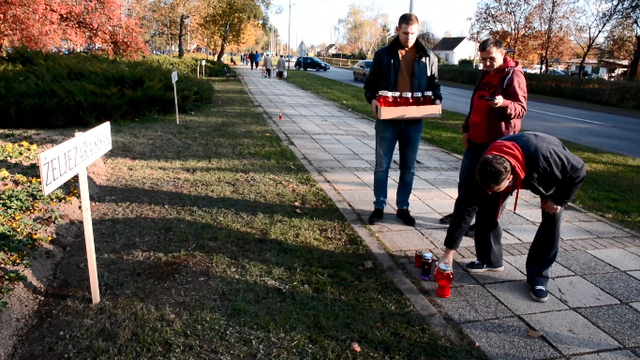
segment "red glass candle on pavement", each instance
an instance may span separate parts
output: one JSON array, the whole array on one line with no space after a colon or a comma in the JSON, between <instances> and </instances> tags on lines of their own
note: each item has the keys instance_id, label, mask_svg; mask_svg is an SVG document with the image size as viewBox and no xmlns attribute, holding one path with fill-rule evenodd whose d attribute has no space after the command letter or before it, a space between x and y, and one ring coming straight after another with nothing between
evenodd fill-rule
<instances>
[{"instance_id":1,"label":"red glass candle on pavement","mask_svg":"<svg viewBox=\"0 0 640 360\"><path fill-rule=\"evenodd\" d=\"M448 298L450 295L450 285L454 277L453 272L451 266L444 264L439 264L437 269L434 274L435 280L438 286L436 290L436 295L441 298Z\"/></svg>"},{"instance_id":2,"label":"red glass candle on pavement","mask_svg":"<svg viewBox=\"0 0 640 360\"><path fill-rule=\"evenodd\" d=\"M421 265L423 252L419 250L416 250L414 257L414 267L417 268L421 268Z\"/></svg>"}]
</instances>

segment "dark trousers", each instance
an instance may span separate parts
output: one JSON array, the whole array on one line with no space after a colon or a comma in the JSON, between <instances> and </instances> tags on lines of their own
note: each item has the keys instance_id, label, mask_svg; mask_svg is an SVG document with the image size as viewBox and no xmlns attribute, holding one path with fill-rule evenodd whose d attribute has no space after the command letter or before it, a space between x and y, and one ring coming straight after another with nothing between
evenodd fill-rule
<instances>
[{"instance_id":1,"label":"dark trousers","mask_svg":"<svg viewBox=\"0 0 640 360\"><path fill-rule=\"evenodd\" d=\"M271 76L271 70L273 69L267 68L266 69L266 74L269 79Z\"/></svg>"},{"instance_id":2,"label":"dark trousers","mask_svg":"<svg viewBox=\"0 0 640 360\"><path fill-rule=\"evenodd\" d=\"M550 214L541 209L542 220L531 244L526 263L527 281L531 287L539 286L546 286L549 280L548 271L555 261L557 256L560 238L560 231L563 209L555 214ZM491 266L502 266L503 260L501 239L502 231L500 224L495 218L499 210L501 214L510 194L492 194L489 198L490 200L481 204L477 213L475 241L476 252L479 260ZM505 196L499 209L501 195Z\"/></svg>"},{"instance_id":3,"label":"dark trousers","mask_svg":"<svg viewBox=\"0 0 640 360\"><path fill-rule=\"evenodd\" d=\"M479 186L476 177L476 170L478 163L488 144L479 144L468 141L469 146L464 153L459 175L458 192L458 196L455 203L452 219L448 229L444 244L447 248L455 250L457 249L478 210L479 205L489 194ZM478 218L475 222L478 223ZM501 266L501 263L496 265Z\"/></svg>"},{"instance_id":4,"label":"dark trousers","mask_svg":"<svg viewBox=\"0 0 640 360\"><path fill-rule=\"evenodd\" d=\"M253 71L254 65L255 62L252 60L250 60L251 71L252 69Z\"/></svg>"}]
</instances>

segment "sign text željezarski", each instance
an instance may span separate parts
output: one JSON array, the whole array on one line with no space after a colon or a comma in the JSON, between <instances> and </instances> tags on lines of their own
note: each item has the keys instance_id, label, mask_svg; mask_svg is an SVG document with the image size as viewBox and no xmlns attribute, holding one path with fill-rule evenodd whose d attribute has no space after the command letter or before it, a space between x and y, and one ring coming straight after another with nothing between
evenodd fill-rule
<instances>
[{"instance_id":1,"label":"sign text \u017eeljezarski","mask_svg":"<svg viewBox=\"0 0 640 360\"><path fill-rule=\"evenodd\" d=\"M39 155L40 170L40 174L43 192L46 195L54 190L78 173L80 169L85 168L112 148L110 123L107 122L48 150Z\"/></svg>"}]
</instances>

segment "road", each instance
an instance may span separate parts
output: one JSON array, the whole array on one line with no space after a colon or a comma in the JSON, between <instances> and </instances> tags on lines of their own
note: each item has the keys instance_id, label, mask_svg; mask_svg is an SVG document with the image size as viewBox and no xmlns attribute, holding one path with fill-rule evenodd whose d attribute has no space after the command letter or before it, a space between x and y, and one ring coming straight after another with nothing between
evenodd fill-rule
<instances>
[{"instance_id":1,"label":"road","mask_svg":"<svg viewBox=\"0 0 640 360\"><path fill-rule=\"evenodd\" d=\"M521 127L526 130L543 132L565 140L597 148L606 151L640 158L640 119L629 117L532 101L528 101L528 110ZM472 91L468 90L443 86L442 88L444 109L463 113L467 113ZM357 86L363 87L363 82L353 80L351 70L333 67L328 72L309 71L310 73Z\"/></svg>"}]
</instances>

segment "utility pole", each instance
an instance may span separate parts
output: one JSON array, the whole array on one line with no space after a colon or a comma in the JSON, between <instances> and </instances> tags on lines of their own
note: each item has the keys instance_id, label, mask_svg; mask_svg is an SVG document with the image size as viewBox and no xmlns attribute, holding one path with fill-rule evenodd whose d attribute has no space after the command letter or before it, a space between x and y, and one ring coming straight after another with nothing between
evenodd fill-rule
<instances>
[{"instance_id":1,"label":"utility pole","mask_svg":"<svg viewBox=\"0 0 640 360\"><path fill-rule=\"evenodd\" d=\"M288 48L287 51L287 63L288 65L287 67L290 71L290 51L291 47L290 38L291 16L291 0L289 0L289 15L288 34L288 40L287 44Z\"/></svg>"},{"instance_id":2,"label":"utility pole","mask_svg":"<svg viewBox=\"0 0 640 360\"><path fill-rule=\"evenodd\" d=\"M409 12L412 13L413 13L413 0L410 0L410 8Z\"/></svg>"}]
</instances>

